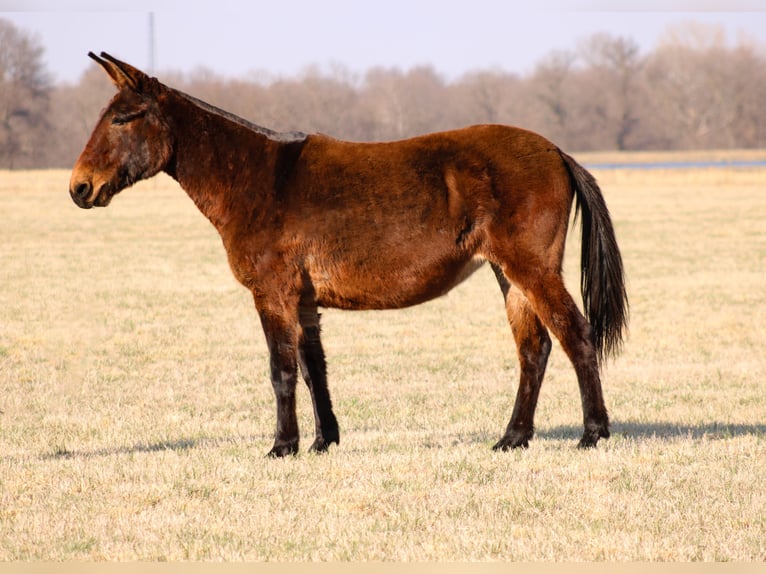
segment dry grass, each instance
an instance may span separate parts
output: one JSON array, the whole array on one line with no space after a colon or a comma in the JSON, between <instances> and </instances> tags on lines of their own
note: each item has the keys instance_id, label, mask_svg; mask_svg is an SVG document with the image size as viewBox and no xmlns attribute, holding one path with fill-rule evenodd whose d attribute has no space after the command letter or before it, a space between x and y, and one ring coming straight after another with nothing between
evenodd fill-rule
<instances>
[{"instance_id":1,"label":"dry grass","mask_svg":"<svg viewBox=\"0 0 766 574\"><path fill-rule=\"evenodd\" d=\"M156 178L122 194L108 210L80 211L67 198L68 172L0 173L0 269L0 560L241 560L766 560L766 426L765 359L766 175L762 169L671 172L599 172L626 261L632 307L631 337L622 356L605 370L605 391L613 422L613 437L593 452L577 452L581 415L573 371L559 348L554 348L537 415L538 435L526 452L496 453L489 450L509 418L518 371L496 284L486 269L443 299L406 311L378 313L325 312L324 327L334 401L341 426L341 445L325 456L302 455L290 460L264 459L272 439L274 411L263 339L249 295L232 280L216 233L173 182ZM312 429L308 394L301 387L298 408L304 434ZM570 245L568 270L575 271L576 244Z\"/></svg>"}]
</instances>

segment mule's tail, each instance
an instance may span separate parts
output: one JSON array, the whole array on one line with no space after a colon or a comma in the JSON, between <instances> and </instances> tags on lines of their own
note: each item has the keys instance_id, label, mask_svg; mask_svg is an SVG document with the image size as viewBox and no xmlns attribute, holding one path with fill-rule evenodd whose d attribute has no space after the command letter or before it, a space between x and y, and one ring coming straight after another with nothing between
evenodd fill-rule
<instances>
[{"instance_id":1,"label":"mule's tail","mask_svg":"<svg viewBox=\"0 0 766 574\"><path fill-rule=\"evenodd\" d=\"M575 194L575 220L580 214L582 229L581 265L581 290L585 315L593 330L595 347L600 361L620 350L628 324L628 302L622 261L608 209L596 180L590 173L567 154L560 152L571 178Z\"/></svg>"}]
</instances>

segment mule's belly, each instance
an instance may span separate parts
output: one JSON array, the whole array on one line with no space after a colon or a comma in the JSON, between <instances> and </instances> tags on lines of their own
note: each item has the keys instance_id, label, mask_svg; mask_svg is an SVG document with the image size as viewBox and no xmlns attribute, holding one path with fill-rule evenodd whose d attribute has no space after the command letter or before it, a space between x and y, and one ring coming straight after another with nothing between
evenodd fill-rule
<instances>
[{"instance_id":1,"label":"mule's belly","mask_svg":"<svg viewBox=\"0 0 766 574\"><path fill-rule=\"evenodd\" d=\"M484 263L484 259L479 257L465 257L426 264L398 265L393 261L388 264L360 265L339 264L332 270L325 266L314 265L309 271L317 303L321 307L354 310L395 309L416 305L443 295L465 280Z\"/></svg>"}]
</instances>

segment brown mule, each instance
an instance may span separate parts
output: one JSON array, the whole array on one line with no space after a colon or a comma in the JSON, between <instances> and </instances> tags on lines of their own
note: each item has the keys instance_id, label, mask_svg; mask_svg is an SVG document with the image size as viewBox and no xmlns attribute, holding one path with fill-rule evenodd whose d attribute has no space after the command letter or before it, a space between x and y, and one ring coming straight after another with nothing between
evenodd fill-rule
<instances>
[{"instance_id":1,"label":"brown mule","mask_svg":"<svg viewBox=\"0 0 766 574\"><path fill-rule=\"evenodd\" d=\"M220 233L233 274L253 295L270 353L271 377L277 404L276 437L270 455L296 454L299 438L294 397L299 368L313 400L317 434L311 450L323 451L340 438L327 384L325 357L320 337L319 306L352 310L404 308L443 295L466 278L485 260L491 264L502 290L521 365L520 383L513 414L495 449L526 447L533 434L533 418L551 344L549 329L560 342L575 368L582 398L584 430L579 447L592 447L610 432L599 374L599 361L619 348L627 322L627 302L622 263L606 204L592 175L541 135L513 127L484 125L388 143L349 143L318 134L278 133L258 126L173 89L109 55L90 55L109 75L119 90L107 107L73 169L69 191L75 203L82 208L108 205L115 194L136 182L163 171L174 177ZM560 272L573 200L582 219L581 287L585 317L566 289Z\"/></svg>"}]
</instances>

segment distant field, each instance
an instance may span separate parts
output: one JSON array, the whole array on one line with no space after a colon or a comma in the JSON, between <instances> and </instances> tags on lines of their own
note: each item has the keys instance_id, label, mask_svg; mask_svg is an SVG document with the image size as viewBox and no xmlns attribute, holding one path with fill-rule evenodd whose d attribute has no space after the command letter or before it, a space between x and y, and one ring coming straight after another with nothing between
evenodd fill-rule
<instances>
[{"instance_id":1,"label":"distant field","mask_svg":"<svg viewBox=\"0 0 766 574\"><path fill-rule=\"evenodd\" d=\"M302 385L298 398L303 441L301 455L288 461L263 458L271 445L275 416L265 345L250 295L232 279L217 233L169 178L158 178L123 192L107 210L79 211L67 197L68 171L0 173L0 560L741 560L766 561L766 352L766 169L717 169L664 171L612 170L597 172L613 217L626 266L631 307L630 335L623 354L604 370L604 387L614 434L589 453L574 449L581 432L580 400L572 368L558 345L553 350L538 409L536 437L525 452L495 453L491 449L509 419L519 373L498 286L486 268L444 298L416 308L396 312L322 313L331 389L341 429L341 443L324 456L306 455L313 425L309 395ZM576 292L579 226L567 251L567 281ZM579 154L581 162L595 162L593 154Z\"/></svg>"}]
</instances>

